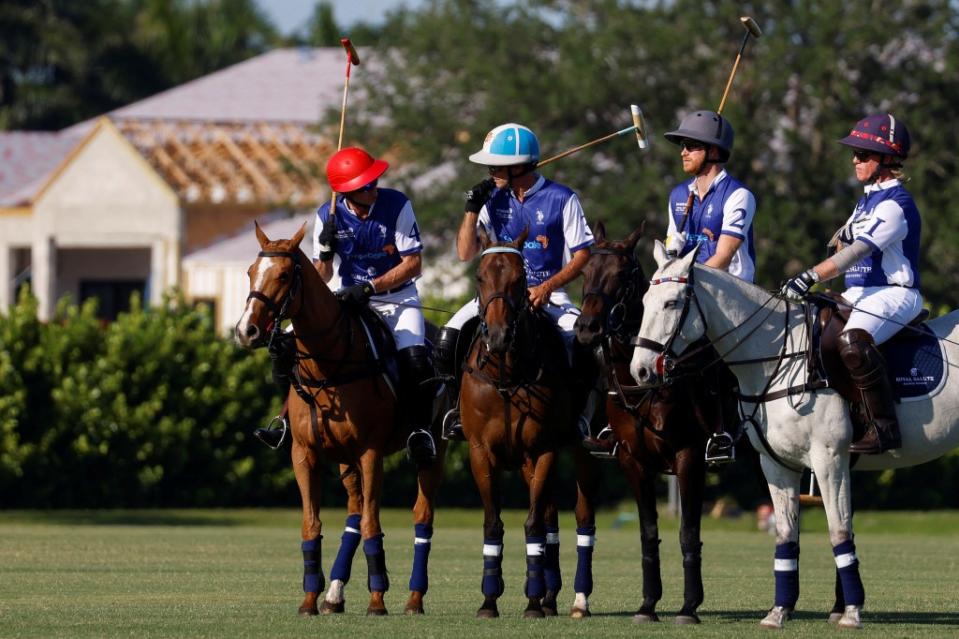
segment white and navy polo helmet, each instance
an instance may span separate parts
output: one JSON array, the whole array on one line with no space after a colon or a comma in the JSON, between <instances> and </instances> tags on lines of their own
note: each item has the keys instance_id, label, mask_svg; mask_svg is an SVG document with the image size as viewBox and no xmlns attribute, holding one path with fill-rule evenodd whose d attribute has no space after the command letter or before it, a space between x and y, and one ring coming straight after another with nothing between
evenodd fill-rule
<instances>
[{"instance_id":1,"label":"white and navy polo helmet","mask_svg":"<svg viewBox=\"0 0 959 639\"><path fill-rule=\"evenodd\" d=\"M514 123L508 123L496 127L487 134L481 150L468 156L470 161L479 164L489 166L508 166L534 163L538 161L540 156L539 144L536 135L528 128L522 125Z\"/></svg>"}]
</instances>

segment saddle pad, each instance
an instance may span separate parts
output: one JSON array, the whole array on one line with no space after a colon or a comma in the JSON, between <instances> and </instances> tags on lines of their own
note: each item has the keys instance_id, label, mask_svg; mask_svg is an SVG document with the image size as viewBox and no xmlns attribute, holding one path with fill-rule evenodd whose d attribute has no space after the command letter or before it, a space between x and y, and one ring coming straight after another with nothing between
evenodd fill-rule
<instances>
[{"instance_id":1,"label":"saddle pad","mask_svg":"<svg viewBox=\"0 0 959 639\"><path fill-rule=\"evenodd\" d=\"M926 324L922 324L914 330L905 329L887 342L881 345L880 349L886 359L888 372L893 382L895 392L901 401L914 401L927 398L939 392L945 383L947 373L946 354L941 342Z\"/></svg>"}]
</instances>

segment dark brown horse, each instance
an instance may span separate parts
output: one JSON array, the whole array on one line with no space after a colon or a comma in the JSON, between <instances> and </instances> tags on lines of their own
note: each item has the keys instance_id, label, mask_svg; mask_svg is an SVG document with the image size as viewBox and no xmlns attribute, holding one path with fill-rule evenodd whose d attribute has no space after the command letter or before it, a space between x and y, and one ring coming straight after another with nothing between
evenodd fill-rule
<instances>
[{"instance_id":1,"label":"dark brown horse","mask_svg":"<svg viewBox=\"0 0 959 639\"><path fill-rule=\"evenodd\" d=\"M514 242L494 245L481 233L482 252L476 274L481 326L468 351L460 393L460 406L464 434L469 443L471 469L485 507L482 588L484 600L477 617L498 617L497 599L505 589L501 569L504 529L500 516L499 481L502 469L520 469L529 489L529 514L525 524L527 556L527 575L524 592L529 600L524 616L532 618L556 614L556 598L560 588L558 516L551 492L554 466L560 447L574 438L575 408L568 382L570 368L563 340L547 318L530 310L522 248L527 234L525 230ZM570 616L577 617L589 616L588 597L592 589L591 564L595 529L593 497L595 492L593 462L582 448L577 447L578 492L576 509L578 562L575 583L576 596Z\"/></svg>"},{"instance_id":2,"label":"dark brown horse","mask_svg":"<svg viewBox=\"0 0 959 639\"><path fill-rule=\"evenodd\" d=\"M263 346L280 335L279 323L291 319L297 352L296 380L289 394L289 418L292 435L292 463L303 507L302 529L305 597L298 611L304 615L344 611L343 589L349 579L353 556L362 538L367 560L371 595L367 615L385 615L384 594L389 588L379 515L382 491L384 456L404 448L405 433L397 424L397 399L379 361L371 359L367 334L356 311L337 299L299 247L305 233L305 224L290 240L270 240L257 225L256 235L262 250L249 270L250 292L244 312L236 327L236 340L245 347ZM436 463L418 471L418 496L414 507L415 539L413 572L405 611L409 614L421 614L427 586L427 566L434 513L434 498L441 478L443 449L439 448ZM331 571L331 585L321 608L316 605L325 583L321 563L321 479L324 461L339 464L342 482L348 493L348 516L339 552Z\"/></svg>"},{"instance_id":3,"label":"dark brown horse","mask_svg":"<svg viewBox=\"0 0 959 639\"><path fill-rule=\"evenodd\" d=\"M633 253L644 228L638 228L623 241L607 241L603 224L599 222L593 232L596 242L584 271L583 308L576 325L577 338L582 345L602 346L609 388L606 410L616 447L616 457L633 490L639 510L643 561L643 603L634 617L637 622L659 621L654 608L662 595L655 485L658 474L675 474L678 480L681 506L680 544L682 549L685 582L684 603L676 618L677 623L698 623L697 609L703 600L700 529L705 471L705 445L716 416L710 403L698 394L697 381L680 382L664 393L633 392L629 366L633 351L630 341L639 328L643 312L642 298L648 283Z\"/></svg>"}]
</instances>

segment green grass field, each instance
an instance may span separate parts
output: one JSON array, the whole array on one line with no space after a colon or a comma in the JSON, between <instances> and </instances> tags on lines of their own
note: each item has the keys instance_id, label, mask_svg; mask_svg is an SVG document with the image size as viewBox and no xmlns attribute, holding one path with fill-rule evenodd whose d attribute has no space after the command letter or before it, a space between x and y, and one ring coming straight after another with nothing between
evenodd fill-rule
<instances>
[{"instance_id":1,"label":"green grass field","mask_svg":"<svg viewBox=\"0 0 959 639\"><path fill-rule=\"evenodd\" d=\"M386 597L391 616L366 619L365 562L360 551L355 562L344 615L303 619L295 614L302 596L298 511L286 510L196 511L0 512L0 637L349 637L550 637L605 637L666 636L715 637L765 636L757 623L772 602L772 536L755 530L751 519L704 522L704 575L706 600L701 609L701 627L675 627L671 617L682 604L682 575L676 520L661 519L664 596L659 608L664 624L637 627L631 618L642 597L637 523L614 527L615 513L603 513L598 524L592 619L523 620L523 512L506 512L505 594L500 601L501 619L478 621L473 616L481 601L481 512L445 510L437 514L426 617L408 618L401 615L411 561L412 528L406 511L384 513L387 556L393 587ZM857 543L867 595L864 637L959 637L959 513L861 513L857 516ZM811 510L803 521L800 611L786 629L789 637L819 637L842 633L824 621L832 602L834 567L821 511ZM569 516L562 521L563 608L571 603L575 554L573 524ZM328 574L342 528L343 511L325 512L324 574Z\"/></svg>"}]
</instances>

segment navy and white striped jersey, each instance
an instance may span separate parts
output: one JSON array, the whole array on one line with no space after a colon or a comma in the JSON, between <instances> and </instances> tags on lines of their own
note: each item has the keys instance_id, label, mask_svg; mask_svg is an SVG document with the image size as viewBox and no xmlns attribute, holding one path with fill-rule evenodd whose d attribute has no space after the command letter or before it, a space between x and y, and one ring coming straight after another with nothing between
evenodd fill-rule
<instances>
[{"instance_id":1,"label":"navy and white striped jersey","mask_svg":"<svg viewBox=\"0 0 959 639\"><path fill-rule=\"evenodd\" d=\"M740 182L722 170L713 181L701 202L696 194L693 199L693 205L686 221L686 242L679 255L687 255L697 244L701 245L697 257L697 262L704 263L715 254L720 235L727 235L740 239L742 243L729 264L728 273L752 283L755 275L755 250L752 224L757 204L752 193ZM668 234L676 233L682 226L689 193L695 189L694 179L690 179L676 186L670 194L668 203L669 223Z\"/></svg>"},{"instance_id":2,"label":"navy and white striped jersey","mask_svg":"<svg viewBox=\"0 0 959 639\"><path fill-rule=\"evenodd\" d=\"M896 178L879 183L866 186L864 195L857 204L847 223L852 225L854 239L863 241L874 250L871 254L845 272L845 287L897 286L919 288L919 244L921 228L921 218L912 196Z\"/></svg>"},{"instance_id":3,"label":"navy and white striped jersey","mask_svg":"<svg viewBox=\"0 0 959 639\"><path fill-rule=\"evenodd\" d=\"M576 194L569 188L539 176L530 190L526 192L523 203L519 201L510 189L496 189L480 211L479 221L494 242L512 242L528 226L529 232L522 250L529 287L537 286L557 274L571 258L573 252L592 245L595 241L586 222L583 209Z\"/></svg>"}]
</instances>

